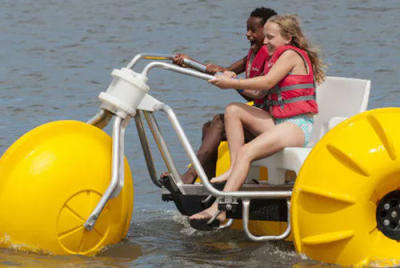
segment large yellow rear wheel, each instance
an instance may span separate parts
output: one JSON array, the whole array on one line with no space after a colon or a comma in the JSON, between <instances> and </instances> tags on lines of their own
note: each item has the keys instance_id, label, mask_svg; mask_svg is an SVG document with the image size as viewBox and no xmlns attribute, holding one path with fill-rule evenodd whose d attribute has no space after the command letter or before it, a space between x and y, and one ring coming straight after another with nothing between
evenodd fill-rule
<instances>
[{"instance_id":1,"label":"large yellow rear wheel","mask_svg":"<svg viewBox=\"0 0 400 268\"><path fill-rule=\"evenodd\" d=\"M127 162L125 159L125 185L118 197L110 200L101 214L92 231L87 231L83 225L110 183L111 175L111 153L112 142L110 137L103 131L93 126L78 121L60 121L45 124L30 131L20 138L5 152L0 161L0 247L43 252L55 254L72 254L93 255L107 245L119 242L127 233L129 228L133 204L133 193L132 176Z\"/></svg>"},{"instance_id":2,"label":"large yellow rear wheel","mask_svg":"<svg viewBox=\"0 0 400 268\"><path fill-rule=\"evenodd\" d=\"M358 266L371 265L394 265L399 263L400 257L400 188L400 108L385 108L368 111L353 117L340 124L324 136L311 152L301 169L293 190L292 203L292 218L294 239L297 251L305 254L314 259L329 263Z\"/></svg>"}]
</instances>

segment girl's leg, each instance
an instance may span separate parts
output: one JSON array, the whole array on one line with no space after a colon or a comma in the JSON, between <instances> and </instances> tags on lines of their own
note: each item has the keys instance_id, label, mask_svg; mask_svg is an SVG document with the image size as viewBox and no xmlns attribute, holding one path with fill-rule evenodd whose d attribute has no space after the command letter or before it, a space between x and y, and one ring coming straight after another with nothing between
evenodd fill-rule
<instances>
[{"instance_id":1,"label":"girl's leg","mask_svg":"<svg viewBox=\"0 0 400 268\"><path fill-rule=\"evenodd\" d=\"M279 151L285 147L302 147L304 143L304 133L301 128L294 124L289 122L285 122L276 126L272 129L260 135L252 141L242 146L238 152L236 165L232 167L232 171L224 190L225 191L238 191L246 178L252 161L272 155L274 153Z\"/></svg>"},{"instance_id":2,"label":"girl's leg","mask_svg":"<svg viewBox=\"0 0 400 268\"><path fill-rule=\"evenodd\" d=\"M240 148L237 153L237 158L234 166L232 166L232 171L224 188L224 191L238 191L245 180L249 170L250 164L253 160L259 159L270 155L286 147L296 147L303 146L304 142L304 133L299 127L292 123L288 122L278 125L263 133L253 140ZM190 219L207 219L212 217L218 210L218 205L215 201L212 206L203 211L191 216ZM224 211L217 218L220 222L226 218Z\"/></svg>"},{"instance_id":3,"label":"girl's leg","mask_svg":"<svg viewBox=\"0 0 400 268\"><path fill-rule=\"evenodd\" d=\"M225 182L230 175L232 168L235 165L236 157L238 150L245 142L245 135L244 131L245 129L255 135L265 132L272 128L274 124L273 120L269 113L261 109L241 103L233 103L228 105L225 111L225 130L229 146L231 163L230 168L228 171L221 175L212 179L211 182L216 183Z\"/></svg>"}]
</instances>

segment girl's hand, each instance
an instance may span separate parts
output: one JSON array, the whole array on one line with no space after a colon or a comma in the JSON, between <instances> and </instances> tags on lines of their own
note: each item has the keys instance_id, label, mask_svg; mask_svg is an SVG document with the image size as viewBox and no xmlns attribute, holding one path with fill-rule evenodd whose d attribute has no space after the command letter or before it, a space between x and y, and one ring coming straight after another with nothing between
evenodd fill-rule
<instances>
[{"instance_id":1,"label":"girl's hand","mask_svg":"<svg viewBox=\"0 0 400 268\"><path fill-rule=\"evenodd\" d=\"M235 72L229 71L225 71L224 70L223 75L230 78L236 78L236 76L237 76Z\"/></svg>"},{"instance_id":2,"label":"girl's hand","mask_svg":"<svg viewBox=\"0 0 400 268\"><path fill-rule=\"evenodd\" d=\"M234 88L235 84L239 81L236 79L234 79L224 75L218 75L214 78L208 81L210 83L222 89Z\"/></svg>"}]
</instances>

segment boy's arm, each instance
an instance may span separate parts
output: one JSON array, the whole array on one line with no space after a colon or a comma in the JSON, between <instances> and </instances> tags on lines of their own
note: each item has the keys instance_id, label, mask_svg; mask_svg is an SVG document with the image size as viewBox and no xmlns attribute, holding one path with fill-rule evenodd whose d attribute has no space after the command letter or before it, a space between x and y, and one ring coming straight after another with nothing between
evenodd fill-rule
<instances>
[{"instance_id":1,"label":"boy's arm","mask_svg":"<svg viewBox=\"0 0 400 268\"><path fill-rule=\"evenodd\" d=\"M253 100L262 98L266 96L268 92L267 91L249 90L240 90L240 89L236 91L244 98L248 101L253 101Z\"/></svg>"},{"instance_id":2,"label":"boy's arm","mask_svg":"<svg viewBox=\"0 0 400 268\"><path fill-rule=\"evenodd\" d=\"M235 62L228 67L225 67L227 68L214 64L208 64L206 65L206 69L207 73L211 74L215 74L218 72L231 71L237 74L239 74L245 71L246 66L247 56L245 56L245 57Z\"/></svg>"},{"instance_id":3,"label":"boy's arm","mask_svg":"<svg viewBox=\"0 0 400 268\"><path fill-rule=\"evenodd\" d=\"M218 72L231 71L237 74L239 74L245 71L247 59L247 55L241 59L235 62L228 67L226 68L223 67L215 64L207 64L206 67L206 72L213 75L217 73ZM187 58L204 65L204 64L197 61L184 54L179 53L177 54L176 54L173 60L174 63L180 65L180 66L184 66L184 59ZM242 90L237 90L237 91L242 97L248 101L252 101L255 98L253 94L256 93L256 94L260 94L262 92L246 92Z\"/></svg>"},{"instance_id":4,"label":"boy's arm","mask_svg":"<svg viewBox=\"0 0 400 268\"><path fill-rule=\"evenodd\" d=\"M235 72L237 74L243 73L245 71L247 59L247 56L246 56L232 64L228 67L227 66L226 70Z\"/></svg>"}]
</instances>

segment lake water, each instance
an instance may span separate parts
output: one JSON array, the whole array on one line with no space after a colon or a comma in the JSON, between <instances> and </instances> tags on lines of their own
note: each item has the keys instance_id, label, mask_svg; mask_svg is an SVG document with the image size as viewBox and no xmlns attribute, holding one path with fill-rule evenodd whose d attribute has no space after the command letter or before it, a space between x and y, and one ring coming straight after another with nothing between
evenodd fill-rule
<instances>
[{"instance_id":1,"label":"lake water","mask_svg":"<svg viewBox=\"0 0 400 268\"><path fill-rule=\"evenodd\" d=\"M296 13L301 17L306 35L322 49L325 61L329 66L328 75L372 79L372 87L369 109L386 106L399 106L400 100L400 41L399 0L374 1L370 0L282 0L278 1L190 0L88 0L84 1L72 0L61 1L51 0L1 0L0 5L0 60L0 154L25 132L45 122L63 119L87 120L97 112L99 104L97 95L106 88L111 80L110 71L126 65L135 54L143 52L171 53L184 52L201 61L212 61L226 66L247 54L248 42L245 37L245 24L249 14L255 7L268 6L280 13ZM197 232L189 227L184 217L180 216L172 204L161 202L159 189L150 183L134 125L128 127L126 153L134 175L135 193L135 207L131 227L127 239L95 257L67 256L50 256L0 250L0 266L19 266L42 267L48 266L107 267L221 267L291 267L315 267L321 265L296 254L291 243L282 241L278 242L256 243L248 241L243 233L231 230L208 233ZM155 70L150 73L151 94L173 108L193 146L197 149L201 136L201 125L215 114L223 112L225 105L241 99L232 91L222 91L201 80L161 70ZM159 115L160 125L180 170L184 170L188 161L165 117ZM156 154L158 173L166 169Z\"/></svg>"}]
</instances>

